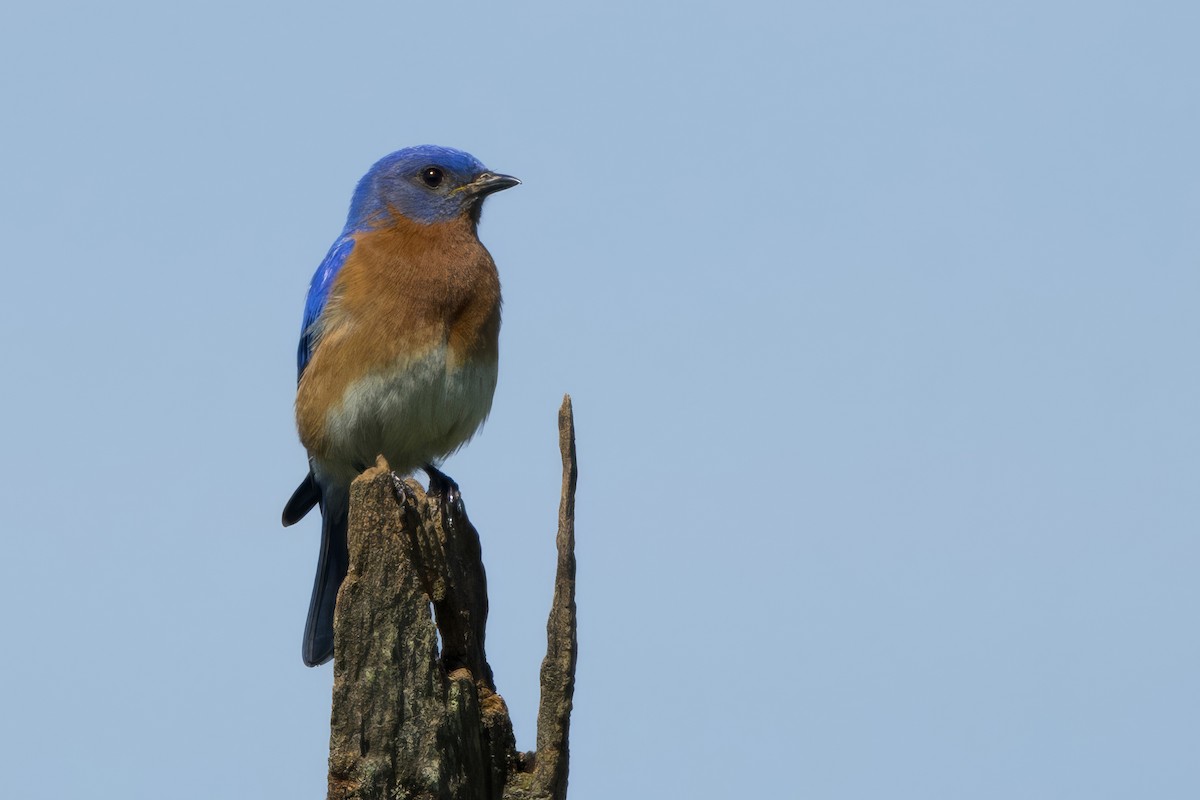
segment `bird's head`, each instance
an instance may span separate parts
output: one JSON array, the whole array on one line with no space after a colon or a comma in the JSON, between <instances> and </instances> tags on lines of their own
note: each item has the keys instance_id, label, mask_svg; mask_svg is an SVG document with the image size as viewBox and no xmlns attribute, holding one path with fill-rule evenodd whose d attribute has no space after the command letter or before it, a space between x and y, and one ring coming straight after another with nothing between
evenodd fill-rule
<instances>
[{"instance_id":1,"label":"bird's head","mask_svg":"<svg viewBox=\"0 0 1200 800\"><path fill-rule=\"evenodd\" d=\"M465 216L477 223L486 195L520 184L519 180L511 176L491 172L473 156L460 150L432 145L421 145L400 150L378 160L360 181L353 197L346 231L365 229L387 224L394 214L424 224L448 221Z\"/></svg>"}]
</instances>

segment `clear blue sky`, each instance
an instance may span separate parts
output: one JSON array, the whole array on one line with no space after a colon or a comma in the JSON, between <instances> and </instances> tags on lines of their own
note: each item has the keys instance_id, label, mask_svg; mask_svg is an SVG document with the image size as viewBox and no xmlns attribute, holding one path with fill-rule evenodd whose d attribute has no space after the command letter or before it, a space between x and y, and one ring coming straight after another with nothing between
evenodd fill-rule
<instances>
[{"instance_id":1,"label":"clear blue sky","mask_svg":"<svg viewBox=\"0 0 1200 800\"><path fill-rule=\"evenodd\" d=\"M10 798L323 798L332 670L302 668L298 649L318 545L316 520L282 530L279 510L305 469L293 427L294 349L307 280L341 227L354 182L378 156L428 141L462 148L526 183L489 201L480 233L500 264L506 298L501 377L492 417L479 437L448 464L482 533L491 586L490 656L525 749L533 746L537 675L550 596L559 469L554 414L564 391L575 397L581 466L578 506L580 659L572 746L571 798L1192 798L1200 796L1200 372L1200 6L1183 2L956 2L520 3L113 3L14 4L0 19L0 229L4 237L2 536L0 583L7 643L0 667L0 773Z\"/></svg>"}]
</instances>

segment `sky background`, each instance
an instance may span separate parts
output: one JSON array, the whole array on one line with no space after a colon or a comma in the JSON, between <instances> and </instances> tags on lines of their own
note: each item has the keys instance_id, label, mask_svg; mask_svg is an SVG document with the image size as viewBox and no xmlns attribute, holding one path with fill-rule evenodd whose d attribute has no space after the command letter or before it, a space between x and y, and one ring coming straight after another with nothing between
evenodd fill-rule
<instances>
[{"instance_id":1,"label":"sky background","mask_svg":"<svg viewBox=\"0 0 1200 800\"><path fill-rule=\"evenodd\" d=\"M299 646L319 541L316 517L284 531L279 511L306 469L293 427L294 351L308 279L342 226L353 184L379 156L426 141L463 148L525 184L488 200L480 234L499 264L505 291L501 376L491 417L478 438L447 463L482 534L491 592L489 655L524 749L534 747L538 671L552 586L559 475L555 415L564 391L573 395L578 433L579 672L572 731L571 798L1192 798L1200 796L1200 421L1200 154L1200 5L1183 2L927 2L549 3L10 3L0 14L0 229L7 246L4 273L0 591L7 645L0 666L0 772L9 798L324 798L332 668L304 669Z\"/></svg>"}]
</instances>

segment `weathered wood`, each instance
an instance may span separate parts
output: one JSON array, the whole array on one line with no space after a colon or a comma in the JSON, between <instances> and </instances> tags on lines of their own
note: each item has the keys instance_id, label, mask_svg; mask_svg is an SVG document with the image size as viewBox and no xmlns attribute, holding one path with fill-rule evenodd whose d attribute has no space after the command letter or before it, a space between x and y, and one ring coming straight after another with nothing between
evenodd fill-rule
<instances>
[{"instance_id":1,"label":"weathered wood","mask_svg":"<svg viewBox=\"0 0 1200 800\"><path fill-rule=\"evenodd\" d=\"M329 800L509 800L565 798L567 779L567 742L577 648L574 596L575 577L573 512L576 476L573 422L569 396L560 411L559 428L564 472L558 536L558 571L548 629L548 650L541 674L542 691L536 754L518 753L507 707L495 688L484 646L488 603L479 537L461 502L427 495L415 481L405 481L401 493L382 458L352 485L349 527L350 570L337 598L329 784Z\"/></svg>"},{"instance_id":2,"label":"weathered wood","mask_svg":"<svg viewBox=\"0 0 1200 800\"><path fill-rule=\"evenodd\" d=\"M559 442L562 461L562 483L557 536L558 555L554 596L547 626L547 652L540 673L541 695L539 707L534 792L554 800L564 800L566 796L569 754L568 747L569 726L572 707L577 656L577 635L575 593L576 564L575 559L574 505L577 471L572 404L569 396L565 396L559 414Z\"/></svg>"}]
</instances>

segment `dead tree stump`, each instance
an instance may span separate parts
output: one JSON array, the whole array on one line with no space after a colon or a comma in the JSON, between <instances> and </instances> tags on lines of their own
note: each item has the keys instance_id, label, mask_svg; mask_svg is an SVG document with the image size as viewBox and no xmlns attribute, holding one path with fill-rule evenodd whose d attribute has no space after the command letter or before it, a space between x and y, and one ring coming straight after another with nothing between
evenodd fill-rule
<instances>
[{"instance_id":1,"label":"dead tree stump","mask_svg":"<svg viewBox=\"0 0 1200 800\"><path fill-rule=\"evenodd\" d=\"M507 707L496 690L484 646L488 603L479 536L460 502L448 503L427 494L411 479L401 503L385 461L364 472L352 485L349 524L350 570L339 592L335 617L335 654L328 799L333 800L560 800L566 797L569 717L572 705L577 648L575 602L574 496L577 473L571 400L566 396L558 416L563 478L559 516L557 573L547 631L548 647L542 670L536 753L518 753Z\"/></svg>"}]
</instances>

